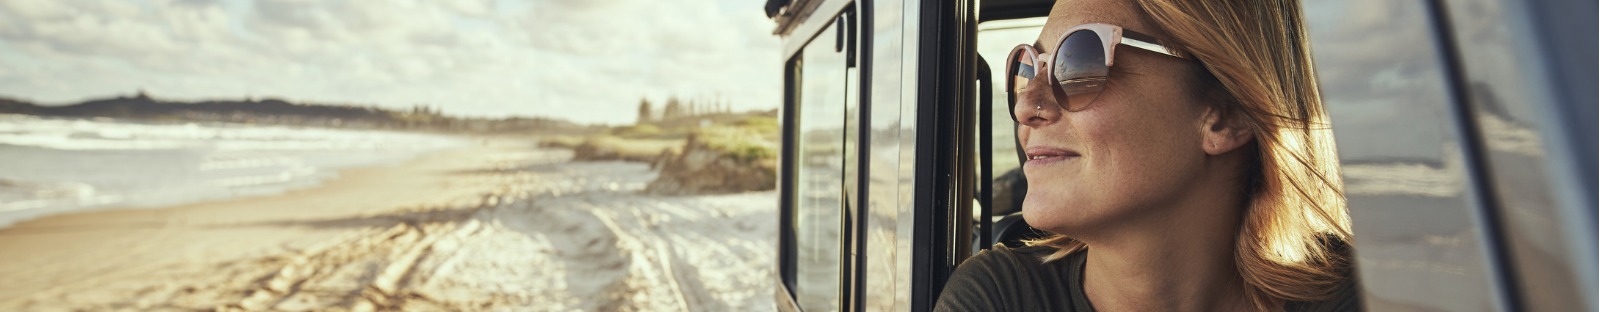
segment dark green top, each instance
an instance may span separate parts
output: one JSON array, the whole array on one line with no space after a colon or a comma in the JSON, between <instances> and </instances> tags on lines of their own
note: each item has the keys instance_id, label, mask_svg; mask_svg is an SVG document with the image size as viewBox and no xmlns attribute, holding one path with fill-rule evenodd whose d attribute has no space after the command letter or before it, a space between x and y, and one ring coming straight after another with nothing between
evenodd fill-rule
<instances>
[{"instance_id":1,"label":"dark green top","mask_svg":"<svg viewBox=\"0 0 1600 312\"><path fill-rule=\"evenodd\" d=\"M997 244L993 249L977 254L961 264L945 285L934 311L1094 311L1082 289L1083 271L1087 252L1076 252L1063 259L1045 264L1039 259L1055 250L1047 247L1024 247L1013 249ZM1320 302L1291 302L1286 305L1286 311L1360 311L1361 303L1352 279L1347 279L1334 299Z\"/></svg>"}]
</instances>

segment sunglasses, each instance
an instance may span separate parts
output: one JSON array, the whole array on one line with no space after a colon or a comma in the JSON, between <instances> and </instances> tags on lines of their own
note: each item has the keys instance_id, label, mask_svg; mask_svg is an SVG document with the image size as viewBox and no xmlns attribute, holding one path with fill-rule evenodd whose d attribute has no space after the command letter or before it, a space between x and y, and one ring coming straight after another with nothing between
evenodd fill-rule
<instances>
[{"instance_id":1,"label":"sunglasses","mask_svg":"<svg viewBox=\"0 0 1600 312\"><path fill-rule=\"evenodd\" d=\"M1091 23L1076 26L1068 29L1056 44L1054 52L1047 63L1040 56L1041 52L1032 45L1023 44L1013 48L1008 57L1006 87L1012 120L1018 121L1015 108L1018 96L1030 85L1031 80L1048 70L1049 74L1045 76L1058 105L1066 111L1081 111L1093 103L1104 89L1109 77L1117 46L1124 45L1182 59L1189 59L1177 54L1173 50L1158 44L1153 36L1126 30L1121 27L1109 24Z\"/></svg>"}]
</instances>

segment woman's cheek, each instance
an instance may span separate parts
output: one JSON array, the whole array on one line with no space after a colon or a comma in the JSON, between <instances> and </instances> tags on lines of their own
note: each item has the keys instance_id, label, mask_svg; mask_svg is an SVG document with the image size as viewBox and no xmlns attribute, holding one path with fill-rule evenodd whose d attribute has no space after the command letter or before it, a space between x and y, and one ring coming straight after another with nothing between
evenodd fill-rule
<instances>
[{"instance_id":1,"label":"woman's cheek","mask_svg":"<svg viewBox=\"0 0 1600 312\"><path fill-rule=\"evenodd\" d=\"M1025 149L1028 145L1028 140L1031 134L1031 129L1028 127L1020 124L1016 124L1016 132L1018 137L1018 141L1021 146Z\"/></svg>"},{"instance_id":2,"label":"woman's cheek","mask_svg":"<svg viewBox=\"0 0 1600 312\"><path fill-rule=\"evenodd\" d=\"M1160 145L1166 142L1153 142L1151 138L1160 134L1164 129L1146 119L1140 119L1140 111L1123 107L1108 106L1084 111L1074 121L1081 134L1082 143L1078 147L1086 150L1083 166L1085 188L1091 190L1095 195L1097 203L1108 206L1102 208L1116 210L1131 203L1126 201L1147 190L1148 174L1162 165L1154 162Z\"/></svg>"}]
</instances>

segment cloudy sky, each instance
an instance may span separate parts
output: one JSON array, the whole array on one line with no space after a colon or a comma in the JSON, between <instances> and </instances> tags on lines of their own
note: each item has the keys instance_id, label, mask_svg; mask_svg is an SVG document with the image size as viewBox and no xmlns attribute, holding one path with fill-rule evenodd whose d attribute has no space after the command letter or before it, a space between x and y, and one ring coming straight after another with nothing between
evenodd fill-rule
<instances>
[{"instance_id":1,"label":"cloudy sky","mask_svg":"<svg viewBox=\"0 0 1600 312\"><path fill-rule=\"evenodd\" d=\"M775 25L762 14L761 1L735 0L658 1L654 0L370 0L0 0L0 95L54 105L133 93L142 88L153 97L177 100L278 97L297 101L403 107L425 104L441 107L446 114L478 116L554 116L587 123L632 123L641 97L659 102L670 96L726 100L735 110L776 108L781 101L781 58L778 38L769 34Z\"/></svg>"}]
</instances>

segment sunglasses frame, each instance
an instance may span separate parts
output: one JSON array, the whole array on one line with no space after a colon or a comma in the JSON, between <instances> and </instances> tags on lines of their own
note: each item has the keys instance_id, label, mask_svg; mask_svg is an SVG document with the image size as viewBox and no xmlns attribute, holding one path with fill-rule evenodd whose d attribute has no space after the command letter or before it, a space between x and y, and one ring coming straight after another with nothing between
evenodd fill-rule
<instances>
[{"instance_id":1,"label":"sunglasses frame","mask_svg":"<svg viewBox=\"0 0 1600 312\"><path fill-rule=\"evenodd\" d=\"M1025 56L1033 58L1034 77L1029 79L1038 79L1039 73L1045 73L1052 90L1051 94L1055 97L1057 106L1061 106L1068 95L1066 90L1069 84L1103 82L1109 79L1110 71L1115 59L1115 49L1119 44L1168 56L1186 60L1192 59L1158 42L1153 36L1125 29L1119 26L1101 23L1087 23L1068 28L1055 42L1053 52L1060 51L1069 36L1080 31L1092 31L1101 40L1107 72L1104 76L1078 77L1063 81L1054 75L1054 66L1056 61L1052 52L1049 62L1040 57L1043 53L1032 45L1021 44L1013 48L1006 61L1006 90L1012 119L1016 121L1015 105L1017 101L1016 78L1019 57Z\"/></svg>"}]
</instances>

